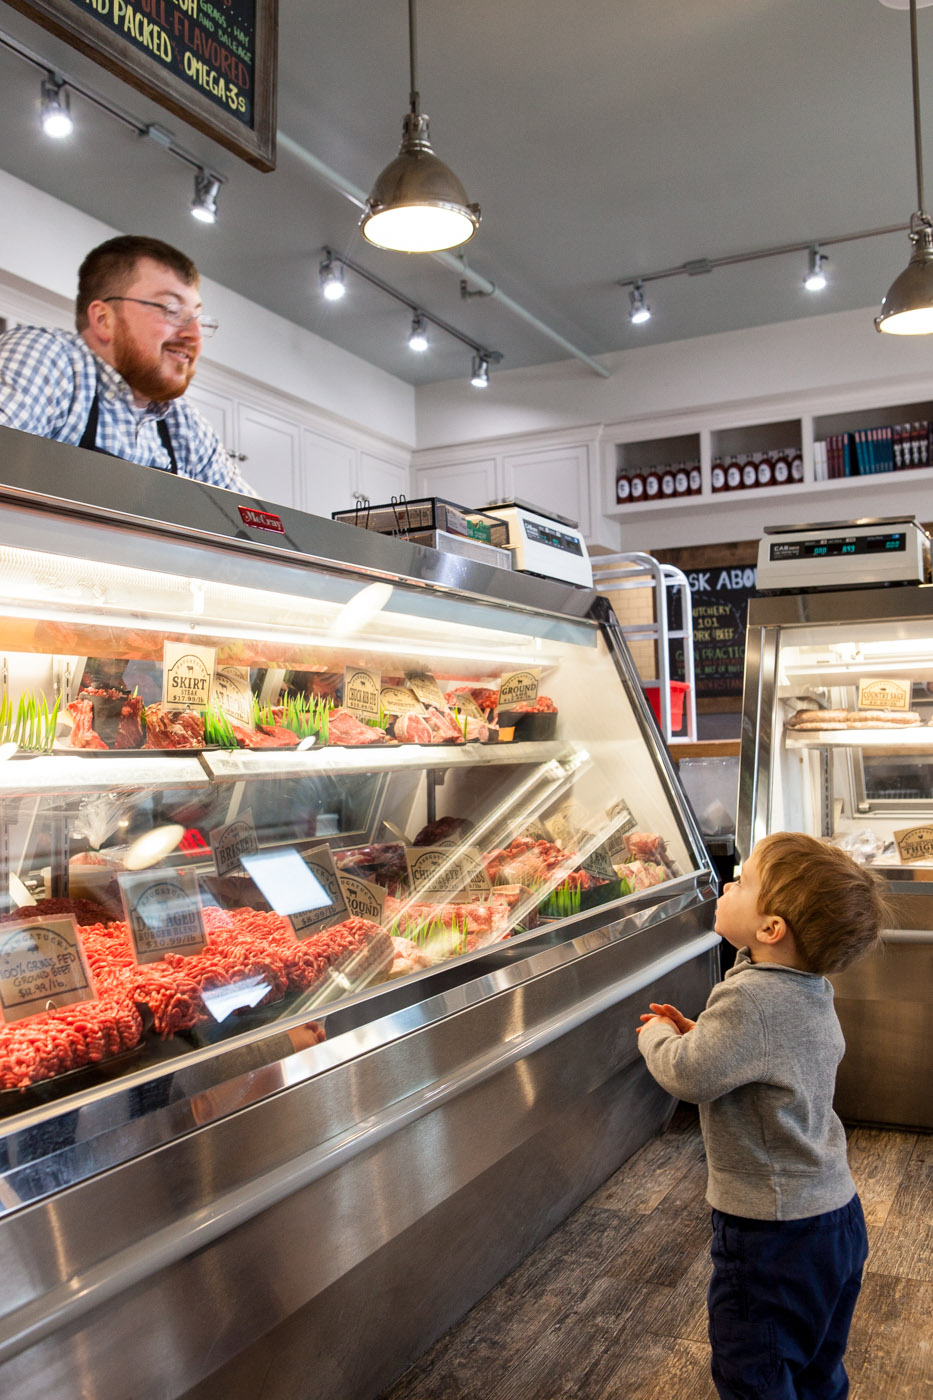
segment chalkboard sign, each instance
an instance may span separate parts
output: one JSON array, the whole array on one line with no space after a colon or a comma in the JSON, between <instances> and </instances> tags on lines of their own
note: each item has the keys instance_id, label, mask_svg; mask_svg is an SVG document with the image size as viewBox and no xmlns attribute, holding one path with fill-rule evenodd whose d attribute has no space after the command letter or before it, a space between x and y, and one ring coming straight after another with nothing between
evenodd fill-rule
<instances>
[{"instance_id":1,"label":"chalkboard sign","mask_svg":"<svg viewBox=\"0 0 933 1400\"><path fill-rule=\"evenodd\" d=\"M278 0L8 0L11 5L257 168L268 172L275 168L275 133Z\"/></svg>"},{"instance_id":2,"label":"chalkboard sign","mask_svg":"<svg viewBox=\"0 0 933 1400\"><path fill-rule=\"evenodd\" d=\"M754 566L729 563L709 565L685 571L691 590L696 700L733 697L740 699L742 695L748 601L756 588L756 570ZM671 644L671 674L683 676L683 641L673 640ZM672 609L670 628L675 631L682 625Z\"/></svg>"}]
</instances>

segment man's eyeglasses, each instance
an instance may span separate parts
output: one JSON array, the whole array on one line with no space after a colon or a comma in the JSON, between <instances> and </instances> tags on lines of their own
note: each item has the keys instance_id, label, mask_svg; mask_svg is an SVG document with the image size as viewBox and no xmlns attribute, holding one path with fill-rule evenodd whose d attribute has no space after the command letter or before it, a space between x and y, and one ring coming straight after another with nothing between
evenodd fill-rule
<instances>
[{"instance_id":1,"label":"man's eyeglasses","mask_svg":"<svg viewBox=\"0 0 933 1400\"><path fill-rule=\"evenodd\" d=\"M189 313L181 306L122 296L112 296L101 299L106 302L125 301L151 307L160 311L164 320L177 329L184 329L193 321L198 324L202 337L209 338L219 328L217 320L200 312Z\"/></svg>"}]
</instances>

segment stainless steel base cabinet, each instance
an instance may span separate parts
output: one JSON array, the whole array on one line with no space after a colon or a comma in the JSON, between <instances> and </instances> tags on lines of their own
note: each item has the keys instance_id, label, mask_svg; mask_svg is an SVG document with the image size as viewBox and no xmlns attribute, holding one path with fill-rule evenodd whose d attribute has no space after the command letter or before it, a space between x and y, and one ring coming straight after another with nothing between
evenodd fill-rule
<instances>
[{"instance_id":1,"label":"stainless steel base cabinet","mask_svg":"<svg viewBox=\"0 0 933 1400\"><path fill-rule=\"evenodd\" d=\"M6 1400L362 1400L377 1394L666 1121L673 1105L643 1070L634 1032L650 999L672 1000L696 1015L716 978L715 879L610 609L594 592L512 573L0 429L0 1392Z\"/></svg>"}]
</instances>

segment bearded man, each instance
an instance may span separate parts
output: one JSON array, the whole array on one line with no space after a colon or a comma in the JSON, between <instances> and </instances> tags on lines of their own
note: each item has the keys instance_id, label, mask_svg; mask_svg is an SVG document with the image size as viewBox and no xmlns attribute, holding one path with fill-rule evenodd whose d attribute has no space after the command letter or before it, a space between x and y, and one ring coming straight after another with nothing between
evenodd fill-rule
<instances>
[{"instance_id":1,"label":"bearded man","mask_svg":"<svg viewBox=\"0 0 933 1400\"><path fill-rule=\"evenodd\" d=\"M197 268L187 256L157 238L131 235L115 237L90 251L79 269L75 332L18 326L0 336L0 425L90 449L232 490L252 494L222 443L204 419L185 399L205 339L217 329L217 322L202 312Z\"/></svg>"}]
</instances>

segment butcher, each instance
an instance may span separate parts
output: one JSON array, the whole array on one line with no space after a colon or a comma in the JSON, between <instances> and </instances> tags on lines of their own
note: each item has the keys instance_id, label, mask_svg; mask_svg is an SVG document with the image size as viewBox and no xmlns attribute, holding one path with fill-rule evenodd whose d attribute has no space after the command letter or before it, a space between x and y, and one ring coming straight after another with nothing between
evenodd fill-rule
<instances>
[{"instance_id":1,"label":"butcher","mask_svg":"<svg viewBox=\"0 0 933 1400\"><path fill-rule=\"evenodd\" d=\"M126 235L111 239L90 251L79 268L74 331L18 326L0 335L0 425L96 451L235 491L253 494L217 435L185 397L206 337L217 329L217 322L202 310L198 271L191 259L166 243L148 236Z\"/></svg>"}]
</instances>

